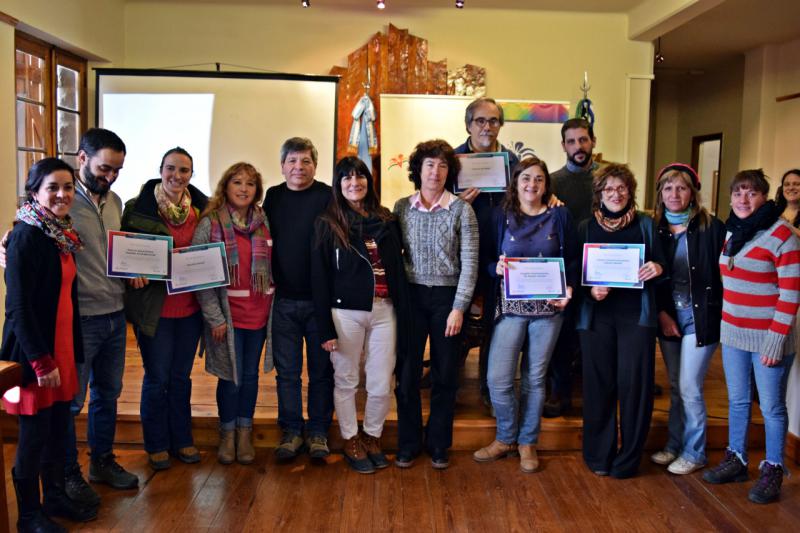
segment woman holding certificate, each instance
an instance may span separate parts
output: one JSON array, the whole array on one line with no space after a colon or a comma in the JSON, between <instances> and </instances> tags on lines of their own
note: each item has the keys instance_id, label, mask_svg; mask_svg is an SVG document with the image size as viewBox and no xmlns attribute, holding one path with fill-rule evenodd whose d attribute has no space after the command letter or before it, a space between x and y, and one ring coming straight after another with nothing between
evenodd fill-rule
<instances>
[{"instance_id":1,"label":"woman holding certificate","mask_svg":"<svg viewBox=\"0 0 800 533\"><path fill-rule=\"evenodd\" d=\"M75 194L74 170L66 163L56 158L45 158L31 167L25 186L26 200L16 213L15 226L8 239L7 252L5 318L0 359L22 364L22 387L11 388L2 399L7 413L19 416L19 435L12 475L17 498L19 531L66 531L48 517L56 516L78 521L93 520L97 515L97 506L84 506L71 501L64 491L64 460L69 441L66 429L70 415L70 403L78 388L76 362L83 362L83 349L78 308L76 266L73 254L82 248L81 240L73 228L69 213ZM40 477L44 496L43 506L40 500Z\"/></svg>"},{"instance_id":2,"label":"woman holding certificate","mask_svg":"<svg viewBox=\"0 0 800 533\"><path fill-rule=\"evenodd\" d=\"M350 156L339 161L335 167L332 188L333 197L326 211L317 219L312 256L312 286L318 326L323 349L329 352L334 370L334 403L344 445L344 457L355 471L366 474L390 466L379 444L384 424L391 403L392 382L397 352L406 353L410 338L409 294L404 267L400 231L395 219L389 210L381 206L373 187L372 177L367 167L360 159ZM359 433L355 395L359 385L361 353L364 353L367 397L364 413L363 431Z\"/></svg>"},{"instance_id":3,"label":"woman holding certificate","mask_svg":"<svg viewBox=\"0 0 800 533\"><path fill-rule=\"evenodd\" d=\"M225 171L206 207L194 234L193 245L224 242L231 285L198 291L196 295L203 313L206 351L206 370L219 378L216 393L220 423L219 463L230 464L235 460L242 464L251 464L255 458L252 437L253 418L258 391L259 363L268 333L267 325L272 301L270 262L272 249L272 240L266 218L258 202L263 196L262 175L251 165L240 161ZM271 370L271 354L268 349L266 370Z\"/></svg>"},{"instance_id":4,"label":"woman holding certificate","mask_svg":"<svg viewBox=\"0 0 800 533\"><path fill-rule=\"evenodd\" d=\"M578 237L584 242L583 297L577 320L583 359L583 407L584 429L583 452L585 464L597 475L627 478L637 473L644 445L649 429L653 404L653 394L657 316L654 279L662 275L665 260L652 218L636 210L636 181L629 167L621 164L610 164L596 172L593 182L593 215L581 224ZM630 261L628 256L618 251L638 250L639 261ZM617 403L620 411L619 430L622 442L618 445ZM631 279L629 288L620 279Z\"/></svg>"},{"instance_id":5,"label":"woman holding certificate","mask_svg":"<svg viewBox=\"0 0 800 533\"><path fill-rule=\"evenodd\" d=\"M425 433L425 442L433 468L442 469L449 467L448 450L452 442L452 431L458 379L460 337L464 313L470 305L478 271L478 225L471 206L448 191L461 168L450 144L440 139L417 144L409 160L409 177L418 192L395 203L394 212L400 223L405 249L405 268L411 288L414 339L407 356L399 358L397 368L398 383L397 388L399 448L395 463L400 468L412 467L414 459L422 450L422 417L420 395L420 382L426 342L430 336L431 386L430 414Z\"/></svg>"},{"instance_id":6,"label":"woman holding certificate","mask_svg":"<svg viewBox=\"0 0 800 533\"><path fill-rule=\"evenodd\" d=\"M761 169L739 171L731 182L731 214L726 222L727 238L719 262L724 287L721 330L722 356L729 402L729 443L723 459L719 465L704 472L703 480L715 484L748 480L747 434L751 412L753 377L755 382L766 435L766 459L759 464L760 478L749 492L749 499L756 503L765 504L779 499L783 476L787 473L783 462L788 421L786 399L788 377L795 355L795 319L800 301L800 245L788 222L780 217L781 213L773 201L768 201L769 183Z\"/></svg>"},{"instance_id":7,"label":"woman holding certificate","mask_svg":"<svg viewBox=\"0 0 800 533\"><path fill-rule=\"evenodd\" d=\"M144 369L140 406L145 450L148 454L150 466L157 471L170 467L170 453L187 464L200 461L199 451L194 447L191 429L191 384L190 375L202 328L200 308L193 292L189 292L167 295L166 282L137 278L131 281L125 296L125 307L127 318L133 325L142 356ZM208 202L207 196L188 183L193 175L193 162L189 152L177 146L164 153L160 167L161 178L148 181L143 185L139 195L125 203L121 225L123 231L172 236L175 248L189 246L203 210Z\"/></svg>"},{"instance_id":8,"label":"woman holding certificate","mask_svg":"<svg viewBox=\"0 0 800 533\"><path fill-rule=\"evenodd\" d=\"M718 260L725 236L724 225L701 206L699 196L701 182L694 168L680 163L672 163L661 170L657 178L655 217L658 232L670 269L670 281L657 286L657 301L659 328L659 340L670 382L671 397L668 424L668 440L664 449L650 456L653 462L668 466L667 470L674 474L688 474L706 465L706 412L703 394L703 384L709 362L718 344L722 305L722 288Z\"/></svg>"},{"instance_id":9,"label":"woman holding certificate","mask_svg":"<svg viewBox=\"0 0 800 533\"><path fill-rule=\"evenodd\" d=\"M564 310L578 281L578 259L577 236L568 211L565 207L547 207L551 195L550 176L545 163L534 156L521 161L514 170L502 204L493 213L489 245L483 247L492 254L480 263L494 281L493 300L485 305L497 317L492 333L488 362L488 387L497 422L496 438L492 443L474 453L473 458L480 463L500 459L518 448L521 471L528 473L534 472L539 464L536 448L545 396L545 380L548 364L562 324ZM513 289L525 279L516 280L526 263L518 258L535 258L554 269L533 272L541 282L526 286L527 296L515 295ZM515 398L514 382L522 348L527 337L529 341L521 370L520 399Z\"/></svg>"}]
</instances>

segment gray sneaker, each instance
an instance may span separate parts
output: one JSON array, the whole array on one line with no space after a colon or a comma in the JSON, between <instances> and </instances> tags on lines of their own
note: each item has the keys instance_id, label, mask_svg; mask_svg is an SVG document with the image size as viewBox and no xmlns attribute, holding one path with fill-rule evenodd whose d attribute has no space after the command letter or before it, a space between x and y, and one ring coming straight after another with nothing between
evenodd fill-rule
<instances>
[{"instance_id":1,"label":"gray sneaker","mask_svg":"<svg viewBox=\"0 0 800 533\"><path fill-rule=\"evenodd\" d=\"M123 490L134 489L138 487L139 480L137 476L127 471L115 461L115 455L109 452L98 458L93 457L90 464L89 477L89 481L107 484L116 489Z\"/></svg>"},{"instance_id":2,"label":"gray sneaker","mask_svg":"<svg viewBox=\"0 0 800 533\"><path fill-rule=\"evenodd\" d=\"M86 481L83 477L78 463L65 468L65 484L64 489L69 499L86 507L97 506L100 504L100 497L97 493Z\"/></svg>"},{"instance_id":3,"label":"gray sneaker","mask_svg":"<svg viewBox=\"0 0 800 533\"><path fill-rule=\"evenodd\" d=\"M308 451L310 457L314 459L323 459L329 455L330 451L328 446L326 437L319 435L312 435L306 440L306 444Z\"/></svg>"},{"instance_id":4,"label":"gray sneaker","mask_svg":"<svg viewBox=\"0 0 800 533\"><path fill-rule=\"evenodd\" d=\"M276 459L281 460L288 460L293 459L302 451L303 445L303 439L299 434L293 433L285 432L282 437L281 441L275 452Z\"/></svg>"}]
</instances>

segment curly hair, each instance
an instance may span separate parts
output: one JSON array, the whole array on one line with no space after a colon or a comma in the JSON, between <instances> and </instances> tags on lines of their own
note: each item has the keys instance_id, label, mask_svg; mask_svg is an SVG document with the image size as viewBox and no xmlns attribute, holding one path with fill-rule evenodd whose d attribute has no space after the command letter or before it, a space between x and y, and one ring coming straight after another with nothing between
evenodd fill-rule
<instances>
[{"instance_id":1,"label":"curly hair","mask_svg":"<svg viewBox=\"0 0 800 533\"><path fill-rule=\"evenodd\" d=\"M602 192L609 178L619 178L628 189L629 199L635 210L636 206L636 191L637 183L632 172L627 164L615 163L611 163L595 171L592 186L593 192L592 211L600 209L602 197Z\"/></svg>"},{"instance_id":2,"label":"curly hair","mask_svg":"<svg viewBox=\"0 0 800 533\"><path fill-rule=\"evenodd\" d=\"M461 168L459 160L456 156L454 150L449 143L441 139L434 139L417 144L409 159L409 180L414 183L415 189L419 190L421 186L421 175L422 165L425 159L430 158L440 159L446 162L448 166L448 171L445 186L446 190L452 191L457 176Z\"/></svg>"}]
</instances>

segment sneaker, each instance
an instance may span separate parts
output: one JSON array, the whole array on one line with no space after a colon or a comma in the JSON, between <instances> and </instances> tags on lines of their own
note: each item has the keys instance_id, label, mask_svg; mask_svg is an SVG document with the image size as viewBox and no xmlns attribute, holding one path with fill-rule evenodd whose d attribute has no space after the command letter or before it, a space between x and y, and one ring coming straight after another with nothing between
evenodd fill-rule
<instances>
[{"instance_id":1,"label":"sneaker","mask_svg":"<svg viewBox=\"0 0 800 533\"><path fill-rule=\"evenodd\" d=\"M137 476L127 471L115 461L115 455L109 452L97 458L92 458L90 465L89 476L89 481L108 484L113 488L120 490L125 490L134 489L138 487L139 480Z\"/></svg>"},{"instance_id":2,"label":"sneaker","mask_svg":"<svg viewBox=\"0 0 800 533\"><path fill-rule=\"evenodd\" d=\"M719 465L706 471L702 476L704 481L714 484L720 484L732 482L742 482L748 479L747 465L742 462L734 452L726 449L724 459Z\"/></svg>"},{"instance_id":3,"label":"sneaker","mask_svg":"<svg viewBox=\"0 0 800 533\"><path fill-rule=\"evenodd\" d=\"M68 497L73 501L81 504L85 506L98 506L100 503L100 497L97 493L87 482L83 477L78 463L65 468L65 491Z\"/></svg>"},{"instance_id":4,"label":"sneaker","mask_svg":"<svg viewBox=\"0 0 800 533\"><path fill-rule=\"evenodd\" d=\"M148 454L148 462L150 466L153 470L159 471L168 469L171 465L170 457L168 451L162 451Z\"/></svg>"},{"instance_id":5,"label":"sneaker","mask_svg":"<svg viewBox=\"0 0 800 533\"><path fill-rule=\"evenodd\" d=\"M181 461L187 464L192 464L199 463L201 459L199 451L195 446L189 446L178 449L177 458Z\"/></svg>"},{"instance_id":6,"label":"sneaker","mask_svg":"<svg viewBox=\"0 0 800 533\"><path fill-rule=\"evenodd\" d=\"M652 462L661 465L669 465L677 459L677 454L669 450L665 449L654 453L650 456Z\"/></svg>"},{"instance_id":7,"label":"sneaker","mask_svg":"<svg viewBox=\"0 0 800 533\"><path fill-rule=\"evenodd\" d=\"M298 434L294 433L284 432L279 445L275 451L275 458L282 461L294 459L303 448L303 438Z\"/></svg>"},{"instance_id":8,"label":"sneaker","mask_svg":"<svg viewBox=\"0 0 800 533\"><path fill-rule=\"evenodd\" d=\"M523 473L534 473L539 467L539 462L537 450L535 445L529 445L519 445L518 447L520 458L520 468Z\"/></svg>"},{"instance_id":9,"label":"sneaker","mask_svg":"<svg viewBox=\"0 0 800 533\"><path fill-rule=\"evenodd\" d=\"M376 470L374 465L367 455L366 451L358 435L356 435L345 441L343 452L346 459L351 468L357 472L363 474L373 474Z\"/></svg>"},{"instance_id":10,"label":"sneaker","mask_svg":"<svg viewBox=\"0 0 800 533\"><path fill-rule=\"evenodd\" d=\"M760 469L760 476L757 482L750 490L747 498L754 503L765 504L775 501L779 498L784 471L781 465L774 465L764 461Z\"/></svg>"},{"instance_id":11,"label":"sneaker","mask_svg":"<svg viewBox=\"0 0 800 533\"><path fill-rule=\"evenodd\" d=\"M493 440L495 441L473 453L473 459L478 462L490 462L502 458L504 458L516 451L516 446L513 444L507 444L497 440Z\"/></svg>"},{"instance_id":12,"label":"sneaker","mask_svg":"<svg viewBox=\"0 0 800 533\"><path fill-rule=\"evenodd\" d=\"M672 462L667 466L667 471L673 474L680 475L687 475L706 466L702 463L696 463L686 459L683 457L679 457Z\"/></svg>"},{"instance_id":13,"label":"sneaker","mask_svg":"<svg viewBox=\"0 0 800 533\"><path fill-rule=\"evenodd\" d=\"M449 466L448 452L447 449L441 448L432 448L429 452L431 459L431 465L434 469L441 470L447 469Z\"/></svg>"},{"instance_id":14,"label":"sneaker","mask_svg":"<svg viewBox=\"0 0 800 533\"><path fill-rule=\"evenodd\" d=\"M321 435L311 435L306 441L306 445L309 455L313 459L325 459L330 453L326 437Z\"/></svg>"},{"instance_id":15,"label":"sneaker","mask_svg":"<svg viewBox=\"0 0 800 533\"><path fill-rule=\"evenodd\" d=\"M409 468L412 466L417 455L416 453L405 450L399 450L395 458L395 466L399 468Z\"/></svg>"},{"instance_id":16,"label":"sneaker","mask_svg":"<svg viewBox=\"0 0 800 533\"><path fill-rule=\"evenodd\" d=\"M386 457L381 448L380 438L371 436L365 432L361 432L361 441L369 459L377 469L382 469L389 466L389 462Z\"/></svg>"}]
</instances>

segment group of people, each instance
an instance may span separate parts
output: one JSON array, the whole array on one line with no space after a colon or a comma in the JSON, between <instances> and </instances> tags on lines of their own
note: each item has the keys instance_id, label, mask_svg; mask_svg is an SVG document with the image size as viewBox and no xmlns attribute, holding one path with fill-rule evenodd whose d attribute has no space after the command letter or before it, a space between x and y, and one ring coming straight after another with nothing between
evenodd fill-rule
<instances>
[{"instance_id":1,"label":"group of people","mask_svg":"<svg viewBox=\"0 0 800 533\"><path fill-rule=\"evenodd\" d=\"M398 201L392 211L381 205L369 167L355 156L337 162L331 187L316 180L317 151L309 139L290 138L280 147L282 183L263 192L262 176L250 163L238 162L225 171L210 199L192 185L193 159L178 146L164 153L157 177L124 205L111 188L125 162L126 146L114 132L93 127L81 138L77 172L58 158L45 158L31 167L25 187L26 199L2 245L7 291L1 358L23 364L23 385L2 398L7 411L20 416L19 444L12 474L17 495L20 530L60 531L50 515L83 521L95 518L100 499L78 466L74 417L82 410L88 385L89 480L121 489L137 488L139 479L116 463L112 449L125 357L126 318L132 324L145 369L140 403L144 445L152 469L168 469L173 458L190 464L201 460L191 433L191 369L200 345L208 372L216 376L220 439L217 456L222 464L254 462L252 430L260 369L276 371L281 440L274 457L289 461L304 451L317 460L329 455L327 437L335 409L348 465L368 474L390 465L380 441L394 390L398 416L397 468L409 468L423 451L437 470L449 467L463 324L476 295L483 304L482 320L487 333L481 346L481 380L497 419L496 439L472 455L480 463L518 454L523 473L540 468L536 449L543 413L558 414L571 405L571 369L579 337L583 372L584 461L596 475L626 478L637 473L650 425L654 394L655 340L658 336L672 386L668 443L651 459L680 475L706 466L703 380L711 357L721 341L730 405L730 444L721 464L703 473L710 484L747 479L746 441L753 374L767 433L765 461L749 499L763 504L779 497L787 423L786 383L795 352L794 323L800 299L800 170L784 175L777 202L767 200L770 185L760 169L738 172L731 183L731 215L724 224L701 207L699 176L690 166L676 162L658 172L655 216L636 210L636 180L626 164L597 165L591 154L596 141L591 123L570 118L560 132L568 163L551 176L544 160L509 155L511 178L505 193L453 192L461 153L509 151L496 139L504 121L502 108L491 98L478 98L466 110L468 140L455 149L442 139L418 143L408 162L415 193ZM231 282L229 286L168 295L164 281L106 277L107 230L171 236L176 247L223 242ZM584 243L644 244L645 258L638 273L641 290L581 285L580 260ZM565 266L566 297L549 300L507 299L503 275L523 257L561 257ZM420 389L426 345L430 344L430 416L423 424ZM367 398L361 428L355 400L363 356ZM304 415L301 378L304 352L308 378L307 421ZM546 402L548 367L552 397Z\"/></svg>"}]
</instances>

